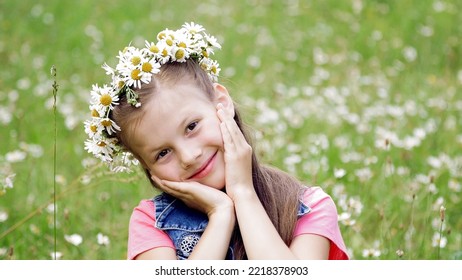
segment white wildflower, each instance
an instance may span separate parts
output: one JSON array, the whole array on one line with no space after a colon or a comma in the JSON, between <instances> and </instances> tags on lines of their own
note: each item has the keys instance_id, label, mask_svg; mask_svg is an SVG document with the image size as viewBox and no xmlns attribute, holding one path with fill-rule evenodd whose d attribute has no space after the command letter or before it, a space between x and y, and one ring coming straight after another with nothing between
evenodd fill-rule
<instances>
[{"instance_id":1,"label":"white wildflower","mask_svg":"<svg viewBox=\"0 0 462 280\"><path fill-rule=\"evenodd\" d=\"M357 223L355 219L352 219L351 214L347 212L342 212L338 217L338 221L342 224L346 226L352 226Z\"/></svg>"},{"instance_id":2,"label":"white wildflower","mask_svg":"<svg viewBox=\"0 0 462 280\"><path fill-rule=\"evenodd\" d=\"M447 243L447 239L446 237L441 235L439 232L435 232L435 233L432 238L432 247L438 247L442 248L446 247Z\"/></svg>"},{"instance_id":3,"label":"white wildflower","mask_svg":"<svg viewBox=\"0 0 462 280\"><path fill-rule=\"evenodd\" d=\"M365 258L369 258L374 257L376 258L381 256L381 251L377 249L372 248L370 249L364 249L362 253L362 256Z\"/></svg>"},{"instance_id":4,"label":"white wildflower","mask_svg":"<svg viewBox=\"0 0 462 280\"><path fill-rule=\"evenodd\" d=\"M371 169L367 167L360 169L358 169L354 172L355 174L361 182L365 182L371 179L373 175Z\"/></svg>"},{"instance_id":5,"label":"white wildflower","mask_svg":"<svg viewBox=\"0 0 462 280\"><path fill-rule=\"evenodd\" d=\"M109 245L110 241L108 236L101 234L103 233L98 233L97 236L97 243L100 245L105 246Z\"/></svg>"},{"instance_id":6,"label":"white wildflower","mask_svg":"<svg viewBox=\"0 0 462 280\"><path fill-rule=\"evenodd\" d=\"M66 235L64 236L66 241L73 245L78 246L82 243L83 239L81 235L77 234L74 234L70 235Z\"/></svg>"},{"instance_id":7,"label":"white wildflower","mask_svg":"<svg viewBox=\"0 0 462 280\"><path fill-rule=\"evenodd\" d=\"M26 152L19 150L15 150L6 154L5 158L7 162L13 163L18 162L19 162L23 161L26 157L27 156Z\"/></svg>"},{"instance_id":8,"label":"white wildflower","mask_svg":"<svg viewBox=\"0 0 462 280\"><path fill-rule=\"evenodd\" d=\"M340 168L334 168L334 177L339 179L340 178L344 177L346 175L346 171L344 169Z\"/></svg>"},{"instance_id":9,"label":"white wildflower","mask_svg":"<svg viewBox=\"0 0 462 280\"><path fill-rule=\"evenodd\" d=\"M53 203L50 203L48 206L47 204L46 211L51 214L55 212L55 204Z\"/></svg>"},{"instance_id":10,"label":"white wildflower","mask_svg":"<svg viewBox=\"0 0 462 280\"><path fill-rule=\"evenodd\" d=\"M51 252L50 255L51 259L56 260L57 260L61 259L63 255L62 252L56 251L58 252Z\"/></svg>"},{"instance_id":11,"label":"white wildflower","mask_svg":"<svg viewBox=\"0 0 462 280\"><path fill-rule=\"evenodd\" d=\"M415 48L410 46L403 48L403 55L405 59L409 62L412 62L416 60L417 56L417 52Z\"/></svg>"},{"instance_id":12,"label":"white wildflower","mask_svg":"<svg viewBox=\"0 0 462 280\"><path fill-rule=\"evenodd\" d=\"M8 250L8 249L4 247L0 247L0 257L3 256L5 256L7 254Z\"/></svg>"},{"instance_id":13,"label":"white wildflower","mask_svg":"<svg viewBox=\"0 0 462 280\"><path fill-rule=\"evenodd\" d=\"M12 173L14 174L11 174L5 177L4 182L2 182L3 187L6 188L11 188L9 189L13 188L13 180L16 175L16 174Z\"/></svg>"},{"instance_id":14,"label":"white wildflower","mask_svg":"<svg viewBox=\"0 0 462 280\"><path fill-rule=\"evenodd\" d=\"M3 211L0 211L0 222L5 222L8 218L8 213Z\"/></svg>"},{"instance_id":15,"label":"white wildflower","mask_svg":"<svg viewBox=\"0 0 462 280\"><path fill-rule=\"evenodd\" d=\"M460 192L462 188L460 183L458 182L454 179L450 179L448 183L448 188L452 191L456 192Z\"/></svg>"}]
</instances>

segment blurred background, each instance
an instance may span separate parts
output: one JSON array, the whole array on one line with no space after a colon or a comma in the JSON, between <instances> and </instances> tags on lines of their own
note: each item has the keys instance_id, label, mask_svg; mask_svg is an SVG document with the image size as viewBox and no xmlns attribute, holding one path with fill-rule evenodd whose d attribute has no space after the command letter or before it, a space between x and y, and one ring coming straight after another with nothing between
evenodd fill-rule
<instances>
[{"instance_id":1,"label":"blurred background","mask_svg":"<svg viewBox=\"0 0 462 280\"><path fill-rule=\"evenodd\" d=\"M340 1L280 0L220 1L216 0L136 1L0 0L0 259L126 259L127 227L131 212L141 199L152 197L155 193L141 173L110 174L105 166L98 165L82 147L86 136L82 125L89 115L88 101L92 84L110 82L101 67L104 62L115 67L117 52L129 44L142 47L145 40L154 40L158 32L166 28L177 29L186 21L203 25L209 34L214 35L222 46L215 56L222 68L220 82L227 87L254 133L256 149L263 162L274 165L295 175L309 185L318 185L331 195L337 205L342 233L352 259L462 259L462 208L461 195L462 173L462 2L457 0L352 0ZM58 85L56 104L53 95L53 83Z\"/></svg>"}]
</instances>

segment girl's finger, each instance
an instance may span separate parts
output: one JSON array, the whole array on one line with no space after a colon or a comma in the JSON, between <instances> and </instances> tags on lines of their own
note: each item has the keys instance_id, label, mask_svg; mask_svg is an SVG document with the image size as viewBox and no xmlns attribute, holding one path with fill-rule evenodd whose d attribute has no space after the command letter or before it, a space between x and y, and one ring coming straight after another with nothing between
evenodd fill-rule
<instances>
[{"instance_id":1,"label":"girl's finger","mask_svg":"<svg viewBox=\"0 0 462 280\"><path fill-rule=\"evenodd\" d=\"M231 137L234 141L243 138L242 132L240 130L236 122L232 116L226 113L226 112L223 108L223 104L218 104L217 107L217 114L219 118L222 123L225 123Z\"/></svg>"},{"instance_id":2,"label":"girl's finger","mask_svg":"<svg viewBox=\"0 0 462 280\"><path fill-rule=\"evenodd\" d=\"M169 181L167 180L163 180L161 181L164 186L166 186L171 189L177 191L182 191L184 188L181 187L183 186L181 182Z\"/></svg>"},{"instance_id":3,"label":"girl's finger","mask_svg":"<svg viewBox=\"0 0 462 280\"><path fill-rule=\"evenodd\" d=\"M225 129L221 129L226 131L228 131L227 132L229 136L230 140L236 148L236 149L240 149L246 147L248 144L242 132L233 118L225 120L220 124L223 125Z\"/></svg>"},{"instance_id":4,"label":"girl's finger","mask_svg":"<svg viewBox=\"0 0 462 280\"><path fill-rule=\"evenodd\" d=\"M174 196L176 196L180 194L181 193L181 189L178 186L178 185L173 184L174 182L163 180L160 179L155 176L151 176L151 178L159 187L159 188L168 193Z\"/></svg>"},{"instance_id":5,"label":"girl's finger","mask_svg":"<svg viewBox=\"0 0 462 280\"><path fill-rule=\"evenodd\" d=\"M220 120L220 121L224 121L224 119L226 116L224 109L224 107L220 102L216 107L218 116Z\"/></svg>"},{"instance_id":6,"label":"girl's finger","mask_svg":"<svg viewBox=\"0 0 462 280\"><path fill-rule=\"evenodd\" d=\"M235 148L235 143L234 145L233 140L225 123L223 121L220 125L220 127L222 134L225 152L234 152Z\"/></svg>"}]
</instances>

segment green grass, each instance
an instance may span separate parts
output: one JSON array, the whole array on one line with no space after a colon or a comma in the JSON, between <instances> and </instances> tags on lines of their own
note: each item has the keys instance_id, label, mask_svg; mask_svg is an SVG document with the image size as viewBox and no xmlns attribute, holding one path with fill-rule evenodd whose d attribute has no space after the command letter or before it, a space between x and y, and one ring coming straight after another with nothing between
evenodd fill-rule
<instances>
[{"instance_id":1,"label":"green grass","mask_svg":"<svg viewBox=\"0 0 462 280\"><path fill-rule=\"evenodd\" d=\"M349 213L355 224L341 224L344 239L353 259L462 259L461 185L462 181L462 85L461 44L462 33L461 4L457 0L436 1L424 0L402 1L250 1L135 1L28 1L3 1L0 5L0 191L0 259L50 259L55 243L63 259L126 259L127 227L132 208L142 199L155 195L141 173L110 175L104 167L85 168L82 163L90 156L83 150L84 133L82 122L87 118L89 90L94 83L108 83L107 77L100 67L104 61L114 66L117 52L131 42L138 46L164 28L176 29L186 22L193 21L204 25L208 32L218 38L224 49L215 53L222 69L222 81L242 108L249 125L255 129L257 149L263 160L293 173L309 185L320 185L335 199L339 213ZM51 68L54 64L57 69L57 160L53 161L55 138ZM432 237L439 233L441 204L447 209L442 234L447 242L440 250L432 245ZM79 234L84 240L78 247L66 241L64 235ZM14 162L8 161L12 151L25 151L25 159ZM98 232L108 236L111 244L104 246L97 243ZM15 174L13 188L1 188L10 174ZM56 194L56 224L53 211L46 210ZM375 142L384 143L386 138L392 143L388 150L378 148ZM42 153L36 154L27 150L26 144L41 148ZM371 257L362 252L375 248L380 255ZM345 177L335 178L335 169L345 169ZM269 110L274 110L278 119L267 118ZM57 177L54 194L54 171L55 162ZM402 250L405 255L398 256L396 250ZM388 137L381 134L383 130L388 131Z\"/></svg>"}]
</instances>

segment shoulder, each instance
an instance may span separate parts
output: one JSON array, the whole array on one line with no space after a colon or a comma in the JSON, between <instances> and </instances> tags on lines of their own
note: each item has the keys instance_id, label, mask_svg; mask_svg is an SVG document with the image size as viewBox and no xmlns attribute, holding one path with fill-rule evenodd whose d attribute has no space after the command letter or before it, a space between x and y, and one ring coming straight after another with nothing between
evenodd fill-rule
<instances>
[{"instance_id":1,"label":"shoulder","mask_svg":"<svg viewBox=\"0 0 462 280\"><path fill-rule=\"evenodd\" d=\"M336 205L330 195L325 192L321 187L316 186L314 187L306 187L302 194L301 198L302 202L308 206L314 211L318 212L319 211L325 211L329 210L337 213Z\"/></svg>"},{"instance_id":2,"label":"shoulder","mask_svg":"<svg viewBox=\"0 0 462 280\"><path fill-rule=\"evenodd\" d=\"M336 206L330 195L325 192L321 187L307 187L303 193L301 198L302 202L310 208L310 212L299 219L296 226L294 237L303 234L315 234L325 237L331 241L331 247L329 255L329 259L348 259L346 249L338 223L338 214Z\"/></svg>"},{"instance_id":3,"label":"shoulder","mask_svg":"<svg viewBox=\"0 0 462 280\"><path fill-rule=\"evenodd\" d=\"M146 199L140 201L138 205L133 210L130 220L129 225L128 248L128 259L133 259L140 254L149 250L160 247L166 247L175 248L167 234L155 227L155 209L154 200Z\"/></svg>"},{"instance_id":4,"label":"shoulder","mask_svg":"<svg viewBox=\"0 0 462 280\"><path fill-rule=\"evenodd\" d=\"M146 199L145 200L141 200L138 205L134 208L130 219L130 222L135 222L140 220L144 220L146 219L154 221L155 219L155 210L154 203L152 200Z\"/></svg>"},{"instance_id":5,"label":"shoulder","mask_svg":"<svg viewBox=\"0 0 462 280\"><path fill-rule=\"evenodd\" d=\"M324 228L326 230L334 229L338 222L338 215L336 206L331 196L326 193L322 188L318 187L307 187L302 194L301 201L310 208L310 212L305 215L301 218L306 221L310 221L311 226L315 226Z\"/></svg>"}]
</instances>

